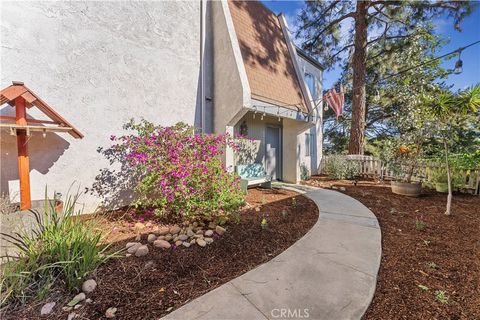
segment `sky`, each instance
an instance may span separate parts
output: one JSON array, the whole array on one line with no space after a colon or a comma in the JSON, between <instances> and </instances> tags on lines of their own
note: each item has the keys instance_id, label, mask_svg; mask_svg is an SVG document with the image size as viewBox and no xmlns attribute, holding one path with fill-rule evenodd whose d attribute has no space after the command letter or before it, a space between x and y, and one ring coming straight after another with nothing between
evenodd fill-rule
<instances>
[{"instance_id":1,"label":"sky","mask_svg":"<svg viewBox=\"0 0 480 320\"><path fill-rule=\"evenodd\" d=\"M437 56L450 52L473 42L480 40L480 3L475 11L461 23L462 32L454 31L452 19L438 19L434 21L436 33L444 35L450 42L439 51ZM463 71L460 75L451 74L447 80L447 84L452 85L454 90L459 89L463 89L477 83L480 83L480 43L464 50L461 55L461 59L463 62ZM281 13L285 14L288 25L291 30L295 30L296 18L304 4L304 1L289 1L271 0L269 1L262 1L269 9L278 14ZM324 88L329 88L339 79L340 70L337 66L332 70L324 72ZM457 57L442 63L442 67L450 69L454 67ZM349 29L346 26L344 30Z\"/></svg>"}]
</instances>

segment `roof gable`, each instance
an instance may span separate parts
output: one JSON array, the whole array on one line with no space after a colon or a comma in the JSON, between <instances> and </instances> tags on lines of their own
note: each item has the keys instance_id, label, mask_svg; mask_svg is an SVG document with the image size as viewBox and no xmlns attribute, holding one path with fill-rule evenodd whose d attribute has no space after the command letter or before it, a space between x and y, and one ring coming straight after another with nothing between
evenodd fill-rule
<instances>
[{"instance_id":1,"label":"roof gable","mask_svg":"<svg viewBox=\"0 0 480 320\"><path fill-rule=\"evenodd\" d=\"M288 48L285 36L277 16L257 1L229 1L229 6L235 30L239 43L251 91L252 98L299 111L308 112L306 104L294 66L293 60Z\"/></svg>"}]
</instances>

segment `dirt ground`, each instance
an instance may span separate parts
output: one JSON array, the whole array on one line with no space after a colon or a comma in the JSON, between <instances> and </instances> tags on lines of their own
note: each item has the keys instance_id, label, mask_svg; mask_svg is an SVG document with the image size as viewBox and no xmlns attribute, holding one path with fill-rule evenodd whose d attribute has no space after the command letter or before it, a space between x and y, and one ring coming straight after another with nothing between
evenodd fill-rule
<instances>
[{"instance_id":1,"label":"dirt ground","mask_svg":"<svg viewBox=\"0 0 480 320\"><path fill-rule=\"evenodd\" d=\"M97 289L87 297L92 298L92 303L86 303L79 309L74 311L77 315L76 319L104 319L105 311L112 306L117 308L115 319L157 319L178 308L193 299L270 260L293 244L313 226L318 218L318 210L314 202L294 192L281 189L249 189L246 206L241 212L239 222L226 224L227 233L217 238L212 244L202 248L197 245L187 248L180 246L174 250L155 248L149 245L150 253L142 258L133 257L114 259L99 267L93 276L98 284ZM131 227L132 220L129 214L122 215L117 212L115 220L105 218L100 225L104 230L111 230L107 241L114 241L114 247L123 248L127 241L131 241L137 234ZM13 310L5 310L2 319L33 319L40 318L40 310L46 301L32 301L26 305L17 307ZM51 293L49 301L57 301L53 314L41 319L67 319L69 312L61 310L73 295L58 290ZM144 221L146 227L142 231L143 243L150 229L155 227L155 223ZM263 230L260 225L264 217L269 225Z\"/></svg>"},{"instance_id":2,"label":"dirt ground","mask_svg":"<svg viewBox=\"0 0 480 320\"><path fill-rule=\"evenodd\" d=\"M414 198L392 194L388 183L369 181L359 181L355 187L351 181L331 181L324 177L313 177L307 184L328 188L335 188L358 200L371 209L378 219L382 230L382 258L376 291L373 301L364 318L371 319L480 319L480 197L466 194L454 194L452 216L445 216L446 195L438 193L432 190L424 189L420 197Z\"/></svg>"}]
</instances>

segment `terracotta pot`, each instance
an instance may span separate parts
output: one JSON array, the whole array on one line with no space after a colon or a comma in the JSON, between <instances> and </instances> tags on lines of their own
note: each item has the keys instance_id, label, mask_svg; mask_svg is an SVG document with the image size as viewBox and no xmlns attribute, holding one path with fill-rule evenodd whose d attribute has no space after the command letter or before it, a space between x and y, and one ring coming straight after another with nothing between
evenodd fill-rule
<instances>
[{"instance_id":1,"label":"terracotta pot","mask_svg":"<svg viewBox=\"0 0 480 320\"><path fill-rule=\"evenodd\" d=\"M435 184L435 188L437 192L443 193L447 193L448 191L448 183L438 183L438 182Z\"/></svg>"},{"instance_id":2,"label":"terracotta pot","mask_svg":"<svg viewBox=\"0 0 480 320\"><path fill-rule=\"evenodd\" d=\"M414 197L418 197L421 193L421 183L417 182L411 182L409 183L407 182L391 181L391 186L392 192L396 194Z\"/></svg>"}]
</instances>

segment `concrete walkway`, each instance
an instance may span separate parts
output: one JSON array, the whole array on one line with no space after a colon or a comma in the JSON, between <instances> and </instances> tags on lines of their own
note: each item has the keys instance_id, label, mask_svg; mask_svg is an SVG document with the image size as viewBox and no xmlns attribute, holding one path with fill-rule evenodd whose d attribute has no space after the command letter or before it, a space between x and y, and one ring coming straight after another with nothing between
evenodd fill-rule
<instances>
[{"instance_id":1,"label":"concrete walkway","mask_svg":"<svg viewBox=\"0 0 480 320\"><path fill-rule=\"evenodd\" d=\"M339 192L302 186L285 186L287 188L302 189L307 197L311 198L318 206L320 210L319 220L307 234L285 251L270 261L192 301L163 318L183 320L204 319L232 320L243 319L247 320L266 319L360 319L370 303L375 290L377 273L379 268L381 256L381 232L376 218L370 210L356 200Z\"/></svg>"}]
</instances>

